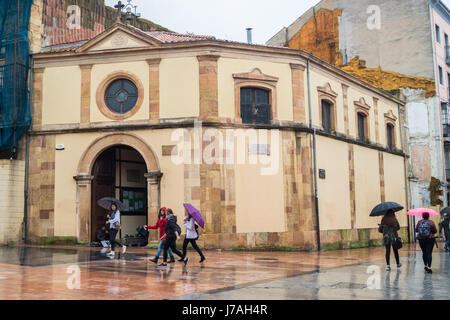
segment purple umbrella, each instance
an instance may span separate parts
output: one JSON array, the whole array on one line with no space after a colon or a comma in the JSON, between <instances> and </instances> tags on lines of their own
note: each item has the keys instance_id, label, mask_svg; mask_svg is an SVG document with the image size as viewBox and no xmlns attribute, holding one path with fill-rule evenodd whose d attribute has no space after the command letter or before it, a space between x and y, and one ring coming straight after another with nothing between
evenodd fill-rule
<instances>
[{"instance_id":1,"label":"purple umbrella","mask_svg":"<svg viewBox=\"0 0 450 320\"><path fill-rule=\"evenodd\" d=\"M188 203L184 203L184 206L187 211L191 216L197 223L197 224L203 228L204 228L204 220L202 216L199 211L195 207Z\"/></svg>"}]
</instances>

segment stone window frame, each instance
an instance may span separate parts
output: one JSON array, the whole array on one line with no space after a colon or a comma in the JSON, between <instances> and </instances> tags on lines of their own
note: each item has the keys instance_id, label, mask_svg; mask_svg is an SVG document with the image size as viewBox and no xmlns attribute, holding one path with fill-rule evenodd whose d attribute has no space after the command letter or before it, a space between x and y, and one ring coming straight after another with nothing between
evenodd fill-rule
<instances>
[{"instance_id":1,"label":"stone window frame","mask_svg":"<svg viewBox=\"0 0 450 320\"><path fill-rule=\"evenodd\" d=\"M386 139L386 144L387 148L389 148L388 141L388 136L387 127L390 126L392 127L392 148L390 149L395 150L397 141L396 136L396 132L397 128L396 124L398 119L394 114L392 110L389 110L388 112L384 114L385 121Z\"/></svg>"},{"instance_id":2,"label":"stone window frame","mask_svg":"<svg viewBox=\"0 0 450 320\"><path fill-rule=\"evenodd\" d=\"M271 124L278 120L277 107L277 86L279 78L265 74L258 68L254 68L251 72L247 73L243 73L233 74L234 81L235 95L235 123L242 123L241 110L241 88L255 88L264 90L268 91L269 95L270 113L269 113Z\"/></svg>"},{"instance_id":3,"label":"stone window frame","mask_svg":"<svg viewBox=\"0 0 450 320\"><path fill-rule=\"evenodd\" d=\"M338 93L334 92L331 87L330 83L326 83L323 87L317 87L318 94L319 108L319 123L324 131L323 123L322 106L322 101L326 101L326 102L330 103L331 107L330 118L330 122L331 132L334 133L337 131L337 101Z\"/></svg>"},{"instance_id":4,"label":"stone window frame","mask_svg":"<svg viewBox=\"0 0 450 320\"><path fill-rule=\"evenodd\" d=\"M354 102L355 109L355 113L356 117L355 118L356 124L355 129L356 127L356 136L359 141L359 129L358 118L358 114L363 114L365 118L364 125L364 142L370 141L370 112L371 106L367 104L364 98L360 98L360 100Z\"/></svg>"},{"instance_id":5,"label":"stone window frame","mask_svg":"<svg viewBox=\"0 0 450 320\"><path fill-rule=\"evenodd\" d=\"M124 120L129 118L136 114L140 109L143 103L144 99L145 92L143 84L141 80L137 76L130 72L122 70L111 73L106 76L100 84L97 89L96 94L96 99L97 105L101 113L108 118L114 120ZM106 104L104 97L106 91L110 84L119 79L126 79L134 83L138 91L138 98L135 106L131 110L126 113L122 114L116 113L110 110Z\"/></svg>"}]
</instances>

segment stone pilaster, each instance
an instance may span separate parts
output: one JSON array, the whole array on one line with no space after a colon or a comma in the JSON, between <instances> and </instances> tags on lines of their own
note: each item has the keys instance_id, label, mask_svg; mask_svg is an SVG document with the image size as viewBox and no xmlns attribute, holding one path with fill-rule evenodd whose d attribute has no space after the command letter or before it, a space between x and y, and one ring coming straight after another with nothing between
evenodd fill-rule
<instances>
[{"instance_id":1,"label":"stone pilaster","mask_svg":"<svg viewBox=\"0 0 450 320\"><path fill-rule=\"evenodd\" d=\"M37 68L33 70L33 83L32 106L32 130L36 131L41 130L42 126L42 112L43 90L43 79L45 68Z\"/></svg>"},{"instance_id":2,"label":"stone pilaster","mask_svg":"<svg viewBox=\"0 0 450 320\"><path fill-rule=\"evenodd\" d=\"M379 99L374 97L373 100L374 107L375 125L375 139L376 145L381 146L379 135L379 120L378 103Z\"/></svg>"},{"instance_id":3,"label":"stone pilaster","mask_svg":"<svg viewBox=\"0 0 450 320\"><path fill-rule=\"evenodd\" d=\"M150 123L159 123L160 103L160 80L159 69L161 61L159 57L154 59L148 59L147 62L149 66L149 93L150 97L149 110L149 117Z\"/></svg>"},{"instance_id":4,"label":"stone pilaster","mask_svg":"<svg viewBox=\"0 0 450 320\"><path fill-rule=\"evenodd\" d=\"M29 221L30 223L29 234L31 238L48 237L54 236L54 216L55 194L55 136L51 135L45 136L32 136L30 142L30 166L29 170L30 202Z\"/></svg>"},{"instance_id":5,"label":"stone pilaster","mask_svg":"<svg viewBox=\"0 0 450 320\"><path fill-rule=\"evenodd\" d=\"M92 181L94 177L90 175L79 175L74 177L77 183L77 237L79 241L85 242L89 242L91 238L90 231L91 207L91 197Z\"/></svg>"},{"instance_id":6,"label":"stone pilaster","mask_svg":"<svg viewBox=\"0 0 450 320\"><path fill-rule=\"evenodd\" d=\"M146 172L145 177L147 179L148 211L148 221L156 221L159 210L161 206L160 185L161 179L164 174L159 171L151 171L147 173ZM150 240L157 240L157 235L154 233L149 236L151 236Z\"/></svg>"},{"instance_id":7,"label":"stone pilaster","mask_svg":"<svg viewBox=\"0 0 450 320\"><path fill-rule=\"evenodd\" d=\"M85 128L90 126L90 114L91 92L91 73L93 65L91 63L86 65L80 65L81 73L81 99L80 122L80 127Z\"/></svg>"},{"instance_id":8,"label":"stone pilaster","mask_svg":"<svg viewBox=\"0 0 450 320\"><path fill-rule=\"evenodd\" d=\"M385 202L386 201L385 186L384 166L384 155L382 151L380 151L378 152L379 160L379 168L380 182L380 186L381 202Z\"/></svg>"},{"instance_id":9,"label":"stone pilaster","mask_svg":"<svg viewBox=\"0 0 450 320\"><path fill-rule=\"evenodd\" d=\"M199 62L199 101L199 116L201 120L205 122L212 121L219 121L218 104L218 60L220 57L216 55L199 55L197 58Z\"/></svg>"},{"instance_id":10,"label":"stone pilaster","mask_svg":"<svg viewBox=\"0 0 450 320\"><path fill-rule=\"evenodd\" d=\"M290 64L291 68L292 76L292 81L293 103L293 118L295 122L307 123L306 122L305 94L304 75L305 66L297 64Z\"/></svg>"},{"instance_id":11,"label":"stone pilaster","mask_svg":"<svg viewBox=\"0 0 450 320\"><path fill-rule=\"evenodd\" d=\"M349 115L348 96L348 90L349 86L342 84L343 97L344 117L344 128L346 136L348 137L350 136L349 121Z\"/></svg>"},{"instance_id":12,"label":"stone pilaster","mask_svg":"<svg viewBox=\"0 0 450 320\"><path fill-rule=\"evenodd\" d=\"M355 176L354 147L352 144L348 144L349 152L348 150L349 157L348 155L349 167L349 182L350 200L350 204L351 224L351 230L355 229L356 221L356 199Z\"/></svg>"}]
</instances>

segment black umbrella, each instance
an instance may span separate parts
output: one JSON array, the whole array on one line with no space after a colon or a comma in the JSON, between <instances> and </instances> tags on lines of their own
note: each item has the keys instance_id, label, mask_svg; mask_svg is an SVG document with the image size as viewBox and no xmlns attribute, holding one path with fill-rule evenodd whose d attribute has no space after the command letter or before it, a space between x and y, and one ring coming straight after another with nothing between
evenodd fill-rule
<instances>
[{"instance_id":1,"label":"black umbrella","mask_svg":"<svg viewBox=\"0 0 450 320\"><path fill-rule=\"evenodd\" d=\"M110 210L111 210L111 205L115 203L119 211L123 211L127 209L124 204L120 201L114 198L110 197L104 197L106 198L99 199L97 202L98 205L105 209Z\"/></svg>"},{"instance_id":2,"label":"black umbrella","mask_svg":"<svg viewBox=\"0 0 450 320\"><path fill-rule=\"evenodd\" d=\"M446 207L444 208L439 212L442 214L450 214L450 207Z\"/></svg>"},{"instance_id":3,"label":"black umbrella","mask_svg":"<svg viewBox=\"0 0 450 320\"><path fill-rule=\"evenodd\" d=\"M382 216L384 216L388 210L392 210L395 212L402 210L404 207L397 203L393 202L385 202L378 205L374 208L370 214L371 217Z\"/></svg>"}]
</instances>

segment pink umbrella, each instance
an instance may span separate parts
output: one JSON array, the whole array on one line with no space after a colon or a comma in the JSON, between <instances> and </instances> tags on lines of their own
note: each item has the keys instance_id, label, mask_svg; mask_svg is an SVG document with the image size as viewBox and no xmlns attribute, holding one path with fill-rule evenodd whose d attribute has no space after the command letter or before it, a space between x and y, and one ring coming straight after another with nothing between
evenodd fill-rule
<instances>
[{"instance_id":1,"label":"pink umbrella","mask_svg":"<svg viewBox=\"0 0 450 320\"><path fill-rule=\"evenodd\" d=\"M418 208L416 209L411 209L411 210L407 212L407 215L413 216L417 216L422 217L422 214L425 212L429 213L430 216L439 216L439 213L438 213L431 209L423 208Z\"/></svg>"}]
</instances>

